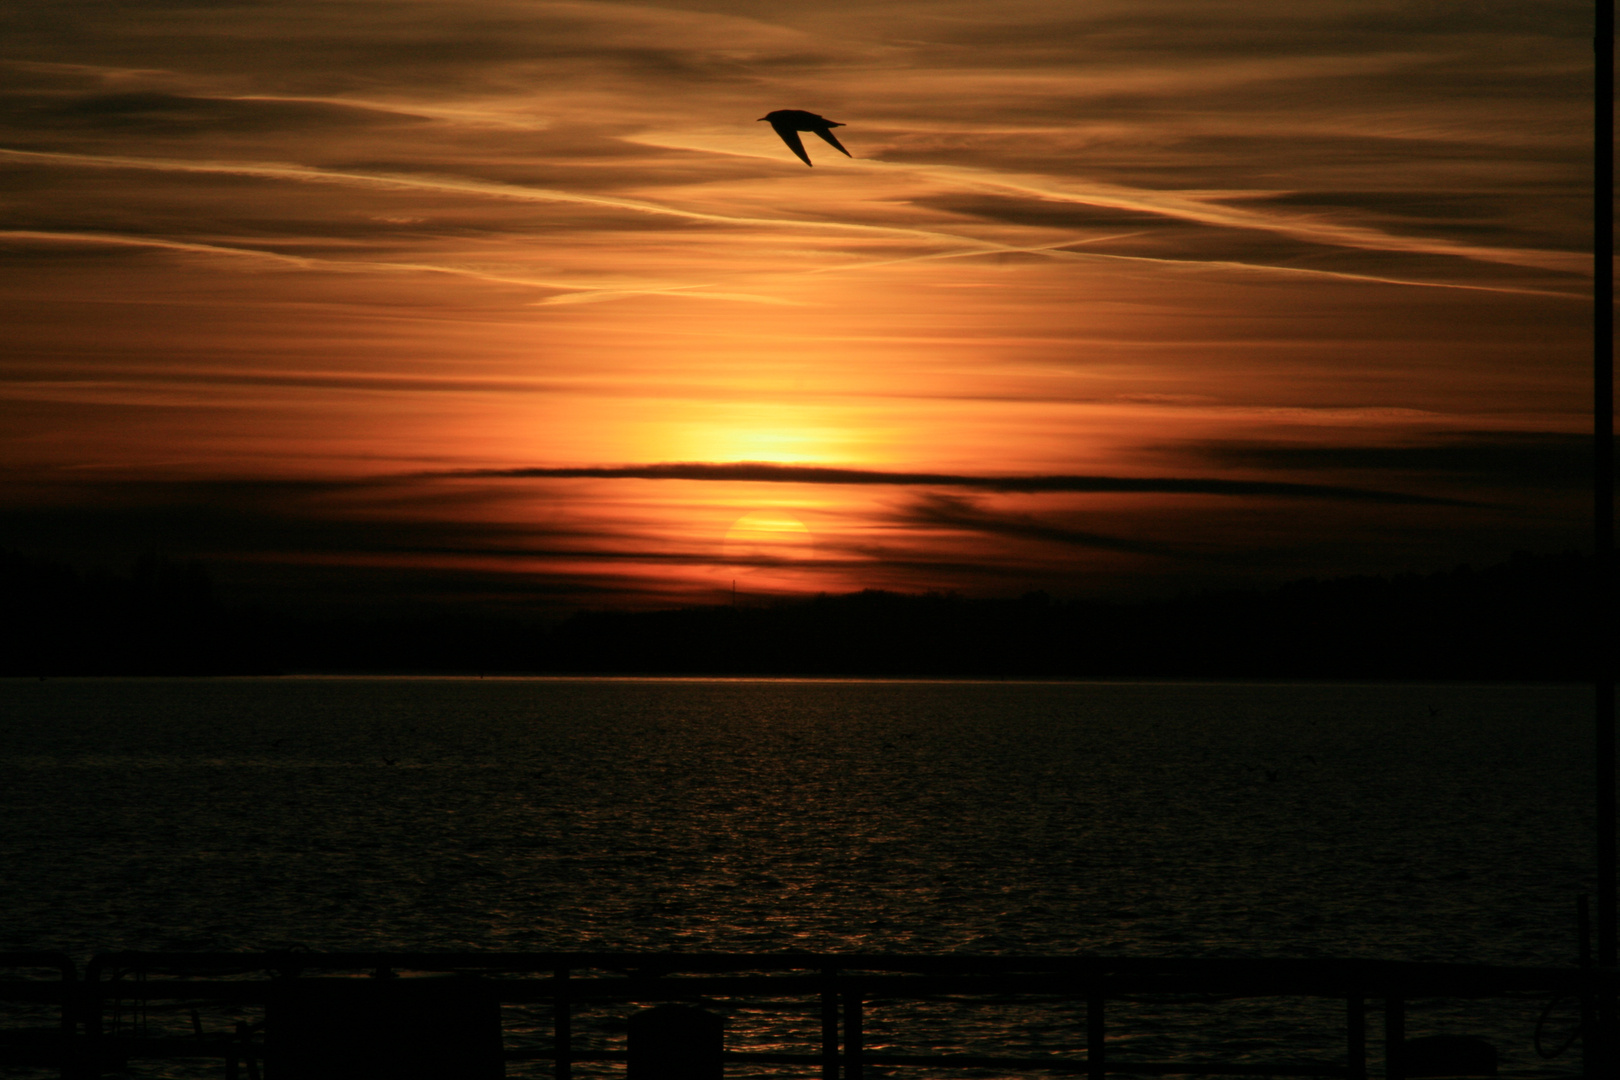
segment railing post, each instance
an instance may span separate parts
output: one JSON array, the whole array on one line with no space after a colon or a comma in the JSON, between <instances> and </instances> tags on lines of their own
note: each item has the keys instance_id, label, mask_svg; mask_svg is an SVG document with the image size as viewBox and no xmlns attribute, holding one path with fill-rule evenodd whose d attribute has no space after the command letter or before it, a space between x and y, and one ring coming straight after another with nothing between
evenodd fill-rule
<instances>
[{"instance_id":1,"label":"railing post","mask_svg":"<svg viewBox=\"0 0 1620 1080\"><path fill-rule=\"evenodd\" d=\"M843 991L844 1023L844 1080L863 1080L863 1008L862 993L859 983L852 980Z\"/></svg>"},{"instance_id":2,"label":"railing post","mask_svg":"<svg viewBox=\"0 0 1620 1080\"><path fill-rule=\"evenodd\" d=\"M66 1080L71 1080L76 1071L74 1059L78 1048L76 1033L77 1016L80 1008L81 993L76 978L76 970L72 960L64 956L59 964L61 997L60 1030L63 1060L60 1075Z\"/></svg>"},{"instance_id":3,"label":"railing post","mask_svg":"<svg viewBox=\"0 0 1620 1080\"><path fill-rule=\"evenodd\" d=\"M251 1040L251 1026L241 1022L238 1026L242 1033L244 1047L243 1052L245 1065L249 1080L261 1080L257 1060L254 1055Z\"/></svg>"},{"instance_id":4,"label":"railing post","mask_svg":"<svg viewBox=\"0 0 1620 1080\"><path fill-rule=\"evenodd\" d=\"M1385 1001L1385 1080L1405 1080L1403 1056L1405 1037L1405 1010L1403 997L1395 996L1386 996Z\"/></svg>"},{"instance_id":5,"label":"railing post","mask_svg":"<svg viewBox=\"0 0 1620 1080\"><path fill-rule=\"evenodd\" d=\"M1367 1080L1366 1041L1366 999L1358 993L1347 998L1347 1080Z\"/></svg>"},{"instance_id":6,"label":"railing post","mask_svg":"<svg viewBox=\"0 0 1620 1080\"><path fill-rule=\"evenodd\" d=\"M59 967L62 978L61 985L62 996L61 1003L60 1025L64 1038L71 1039L75 1034L80 995L77 984L76 968L70 958L63 957Z\"/></svg>"},{"instance_id":7,"label":"railing post","mask_svg":"<svg viewBox=\"0 0 1620 1080\"><path fill-rule=\"evenodd\" d=\"M822 973L824 981L821 993L821 1080L839 1080L838 1003L837 999L836 970L824 969Z\"/></svg>"},{"instance_id":8,"label":"railing post","mask_svg":"<svg viewBox=\"0 0 1620 1080\"><path fill-rule=\"evenodd\" d=\"M1603 1074L1601 1039L1595 1037L1598 1029L1592 948L1589 896L1583 893L1577 897L1577 948L1578 964L1581 975L1580 1008L1580 1030L1582 1034L1582 1077L1586 1080L1598 1080Z\"/></svg>"},{"instance_id":9,"label":"railing post","mask_svg":"<svg viewBox=\"0 0 1620 1080\"><path fill-rule=\"evenodd\" d=\"M570 973L568 969L557 969L555 973L554 1016L554 1080L571 1080L571 1007L567 983Z\"/></svg>"},{"instance_id":10,"label":"railing post","mask_svg":"<svg viewBox=\"0 0 1620 1080\"><path fill-rule=\"evenodd\" d=\"M103 1035L103 1003L100 992L100 979L103 963L100 954L91 959L87 966L85 978L80 997L81 1017L86 1038L97 1044Z\"/></svg>"},{"instance_id":11,"label":"railing post","mask_svg":"<svg viewBox=\"0 0 1620 1080\"><path fill-rule=\"evenodd\" d=\"M1107 1070L1105 1043L1104 999L1100 992L1096 992L1087 1000L1087 1080L1103 1080Z\"/></svg>"}]
</instances>

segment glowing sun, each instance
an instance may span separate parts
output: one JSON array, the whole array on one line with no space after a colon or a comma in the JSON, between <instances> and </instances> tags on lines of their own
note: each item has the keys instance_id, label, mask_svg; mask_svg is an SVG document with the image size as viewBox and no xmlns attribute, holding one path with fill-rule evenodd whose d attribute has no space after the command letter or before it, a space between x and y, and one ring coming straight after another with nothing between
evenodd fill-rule
<instances>
[{"instance_id":1,"label":"glowing sun","mask_svg":"<svg viewBox=\"0 0 1620 1080\"><path fill-rule=\"evenodd\" d=\"M722 545L726 562L744 564L803 562L814 557L815 551L813 536L803 522L790 513L778 510L763 510L748 513L737 519L727 531Z\"/></svg>"}]
</instances>

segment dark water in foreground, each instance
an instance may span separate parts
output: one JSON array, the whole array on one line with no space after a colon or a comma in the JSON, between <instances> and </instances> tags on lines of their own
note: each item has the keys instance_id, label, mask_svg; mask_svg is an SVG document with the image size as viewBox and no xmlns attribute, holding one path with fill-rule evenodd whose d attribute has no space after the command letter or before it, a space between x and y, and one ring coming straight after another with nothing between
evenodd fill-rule
<instances>
[{"instance_id":1,"label":"dark water in foreground","mask_svg":"<svg viewBox=\"0 0 1620 1080\"><path fill-rule=\"evenodd\" d=\"M781 950L1308 957L1322 955L1521 964L1572 964L1575 903L1591 867L1590 690L1570 687L359 679L6 681L0 688L0 948L233 950L273 948ZM754 1028L734 1018L732 1043Z\"/></svg>"}]
</instances>

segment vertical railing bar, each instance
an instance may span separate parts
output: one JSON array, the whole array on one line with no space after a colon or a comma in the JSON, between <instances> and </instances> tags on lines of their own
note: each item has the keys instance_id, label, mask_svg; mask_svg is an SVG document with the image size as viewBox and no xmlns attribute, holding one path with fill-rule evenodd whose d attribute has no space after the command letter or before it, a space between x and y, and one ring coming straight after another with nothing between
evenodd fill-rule
<instances>
[{"instance_id":1,"label":"vertical railing bar","mask_svg":"<svg viewBox=\"0 0 1620 1080\"><path fill-rule=\"evenodd\" d=\"M850 980L843 991L844 1019L844 1080L863 1080L863 1009L862 990L858 981Z\"/></svg>"},{"instance_id":2,"label":"vertical railing bar","mask_svg":"<svg viewBox=\"0 0 1620 1080\"><path fill-rule=\"evenodd\" d=\"M75 1032L79 1000L76 970L71 959L64 957L59 967L62 978L61 987L61 1008L60 1025L65 1038L71 1039Z\"/></svg>"},{"instance_id":3,"label":"vertical railing bar","mask_svg":"<svg viewBox=\"0 0 1620 1080\"><path fill-rule=\"evenodd\" d=\"M1350 996L1347 1000L1347 1065L1346 1069L1348 1080L1367 1080L1366 1029L1366 1002L1364 997L1358 993Z\"/></svg>"},{"instance_id":4,"label":"vertical railing bar","mask_svg":"<svg viewBox=\"0 0 1620 1080\"><path fill-rule=\"evenodd\" d=\"M1100 990L1092 992L1087 1001L1087 1080L1103 1080L1107 1070L1105 1043L1104 999Z\"/></svg>"},{"instance_id":5,"label":"vertical railing bar","mask_svg":"<svg viewBox=\"0 0 1620 1080\"><path fill-rule=\"evenodd\" d=\"M1578 968L1581 973L1580 1008L1580 1030L1582 1034L1582 1077L1586 1080L1598 1080L1604 1071L1601 1062L1602 1052L1601 1041L1586 1034L1598 1032L1598 1028L1592 953L1590 906L1588 894L1582 893L1577 898L1577 952Z\"/></svg>"},{"instance_id":6,"label":"vertical railing bar","mask_svg":"<svg viewBox=\"0 0 1620 1080\"><path fill-rule=\"evenodd\" d=\"M103 1031L103 1003L100 993L102 958L98 953L87 965L86 974L80 994L81 1015L87 1040L93 1044L99 1044Z\"/></svg>"},{"instance_id":7,"label":"vertical railing bar","mask_svg":"<svg viewBox=\"0 0 1620 1080\"><path fill-rule=\"evenodd\" d=\"M61 978L60 987L60 1029L62 1052L61 1076L66 1080L72 1076L75 1071L73 1060L76 1040L76 1019L79 1007L80 992L77 984L76 969L72 960L64 955L56 965Z\"/></svg>"},{"instance_id":8,"label":"vertical railing bar","mask_svg":"<svg viewBox=\"0 0 1620 1080\"><path fill-rule=\"evenodd\" d=\"M234 1029L234 1033L227 1046L226 1080L238 1080L243 1066L251 1066L252 1060L251 1025L245 1021L236 1021Z\"/></svg>"},{"instance_id":9,"label":"vertical railing bar","mask_svg":"<svg viewBox=\"0 0 1620 1080\"><path fill-rule=\"evenodd\" d=\"M822 1080L839 1080L839 1049L838 1026L837 974L835 969L823 969L824 982L821 992L821 1034Z\"/></svg>"},{"instance_id":10,"label":"vertical railing bar","mask_svg":"<svg viewBox=\"0 0 1620 1080\"><path fill-rule=\"evenodd\" d=\"M569 969L564 968L555 970L554 1019L554 1080L571 1080L572 1053L571 1048L571 1003L568 990Z\"/></svg>"},{"instance_id":11,"label":"vertical railing bar","mask_svg":"<svg viewBox=\"0 0 1620 1080\"><path fill-rule=\"evenodd\" d=\"M1385 1080L1405 1080L1404 1064L1405 1022L1405 1003L1403 998L1398 996L1385 996Z\"/></svg>"}]
</instances>

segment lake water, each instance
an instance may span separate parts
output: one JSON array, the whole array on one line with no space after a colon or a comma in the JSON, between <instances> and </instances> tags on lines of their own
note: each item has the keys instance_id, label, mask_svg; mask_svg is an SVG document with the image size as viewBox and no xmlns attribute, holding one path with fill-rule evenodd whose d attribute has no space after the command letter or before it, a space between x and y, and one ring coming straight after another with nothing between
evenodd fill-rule
<instances>
[{"instance_id":1,"label":"lake water","mask_svg":"<svg viewBox=\"0 0 1620 1080\"><path fill-rule=\"evenodd\" d=\"M1378 958L1544 965L1574 963L1576 894L1591 890L1591 692L1587 687L494 679L310 679L4 681L0 691L0 949L63 949L81 959L105 949L774 950ZM1536 1075L1534 1057L1504 1059L1505 1071Z\"/></svg>"}]
</instances>

